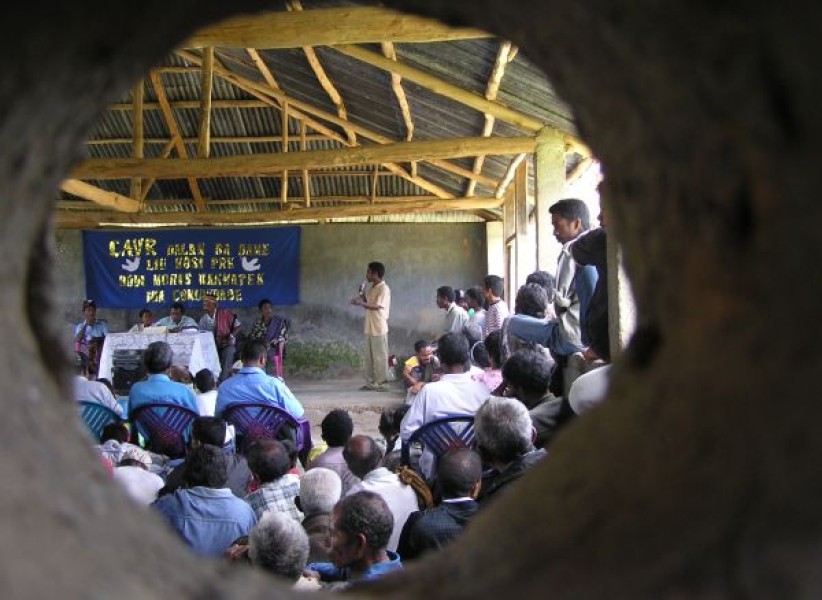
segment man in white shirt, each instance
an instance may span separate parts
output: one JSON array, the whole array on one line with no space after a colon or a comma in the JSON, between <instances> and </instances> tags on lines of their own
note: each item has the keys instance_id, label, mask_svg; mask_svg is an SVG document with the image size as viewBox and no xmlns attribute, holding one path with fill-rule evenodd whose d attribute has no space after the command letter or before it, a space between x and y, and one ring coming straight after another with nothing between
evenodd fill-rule
<instances>
[{"instance_id":1,"label":"man in white shirt","mask_svg":"<svg viewBox=\"0 0 822 600\"><path fill-rule=\"evenodd\" d=\"M441 338L438 345L438 351L442 372L441 380L427 384L422 388L402 421L400 435L404 445L417 429L430 422L443 417L460 415L473 416L478 408L490 395L486 386L481 382L474 379L469 371L470 362L468 341L463 334L448 333ZM425 451L420 459L420 467L426 477L430 478L434 471L433 456Z\"/></svg>"},{"instance_id":2,"label":"man in white shirt","mask_svg":"<svg viewBox=\"0 0 822 600\"><path fill-rule=\"evenodd\" d=\"M350 471L363 481L350 489L347 496L363 491L373 492L381 496L388 506L393 516L394 524L387 549L392 552L396 551L403 527L410 514L419 510L416 492L408 485L401 483L397 475L381 465L382 452L374 440L367 436L359 435L351 438L346 444L343 455Z\"/></svg>"},{"instance_id":3,"label":"man in white shirt","mask_svg":"<svg viewBox=\"0 0 822 600\"><path fill-rule=\"evenodd\" d=\"M76 373L74 379L74 390L75 400L78 402L82 401L95 402L113 410L120 417L122 417L123 409L105 384L95 381L88 380L88 362L86 356L79 352L75 352L75 363Z\"/></svg>"}]
</instances>

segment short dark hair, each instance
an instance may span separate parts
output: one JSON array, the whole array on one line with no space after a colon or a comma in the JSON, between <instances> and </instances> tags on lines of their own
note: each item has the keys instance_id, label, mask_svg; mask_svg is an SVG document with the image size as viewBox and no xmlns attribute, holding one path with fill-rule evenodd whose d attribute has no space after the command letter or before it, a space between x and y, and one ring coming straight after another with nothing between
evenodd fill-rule
<instances>
[{"instance_id":1,"label":"short dark hair","mask_svg":"<svg viewBox=\"0 0 822 600\"><path fill-rule=\"evenodd\" d=\"M92 308L97 309L95 300L91 299L85 299L82 304L82 308L83 312L86 308Z\"/></svg>"},{"instance_id":2,"label":"short dark hair","mask_svg":"<svg viewBox=\"0 0 822 600\"><path fill-rule=\"evenodd\" d=\"M244 363L257 361L262 357L266 356L267 352L266 345L260 340L255 339L251 340L247 340L243 347L241 355L241 361Z\"/></svg>"},{"instance_id":3,"label":"short dark hair","mask_svg":"<svg viewBox=\"0 0 822 600\"><path fill-rule=\"evenodd\" d=\"M502 356L502 341L501 330L495 330L488 334L483 343L490 358L493 366L500 367L502 363L501 354Z\"/></svg>"},{"instance_id":4,"label":"short dark hair","mask_svg":"<svg viewBox=\"0 0 822 600\"><path fill-rule=\"evenodd\" d=\"M525 391L534 394L543 394L548 391L551 378L551 364L544 353L534 349L526 348L518 350L510 355L505 362L502 369L503 376L506 381L520 387Z\"/></svg>"},{"instance_id":5,"label":"short dark hair","mask_svg":"<svg viewBox=\"0 0 822 600\"><path fill-rule=\"evenodd\" d=\"M378 427L379 432L386 438L392 435L399 435L401 423L410 406L410 405L403 403L387 407L383 409L380 415Z\"/></svg>"},{"instance_id":6,"label":"short dark hair","mask_svg":"<svg viewBox=\"0 0 822 600\"><path fill-rule=\"evenodd\" d=\"M227 460L220 448L209 445L205 445L192 449L187 455L183 469L183 480L187 487L203 486L211 488L222 488L227 480Z\"/></svg>"},{"instance_id":7,"label":"short dark hair","mask_svg":"<svg viewBox=\"0 0 822 600\"><path fill-rule=\"evenodd\" d=\"M143 354L143 359L146 370L149 374L159 374L168 370L171 366L173 359L173 352L169 344L163 341L156 341L149 344Z\"/></svg>"},{"instance_id":8,"label":"short dark hair","mask_svg":"<svg viewBox=\"0 0 822 600\"><path fill-rule=\"evenodd\" d=\"M442 298L450 302L454 302L455 296L453 288L450 286L442 286L436 289L436 295L438 298Z\"/></svg>"},{"instance_id":9,"label":"short dark hair","mask_svg":"<svg viewBox=\"0 0 822 600\"><path fill-rule=\"evenodd\" d=\"M171 309L174 310L180 310L182 314L185 314L185 307L183 303L179 302L176 302L171 305Z\"/></svg>"},{"instance_id":10,"label":"short dark hair","mask_svg":"<svg viewBox=\"0 0 822 600\"><path fill-rule=\"evenodd\" d=\"M482 462L478 453L466 448L459 448L447 452L439 459L437 467L437 482L444 498L456 498L468 496L472 488L482 479Z\"/></svg>"},{"instance_id":11,"label":"short dark hair","mask_svg":"<svg viewBox=\"0 0 822 600\"><path fill-rule=\"evenodd\" d=\"M108 423L103 429L100 439L102 444L110 440L114 440L121 444L128 442L130 436L128 427L122 423Z\"/></svg>"},{"instance_id":12,"label":"short dark hair","mask_svg":"<svg viewBox=\"0 0 822 600\"><path fill-rule=\"evenodd\" d=\"M483 279L483 283L484 289L491 291L495 297L502 297L504 293L504 280L502 277L495 275L486 275Z\"/></svg>"},{"instance_id":13,"label":"short dark hair","mask_svg":"<svg viewBox=\"0 0 822 600\"><path fill-rule=\"evenodd\" d=\"M468 342L465 336L460 333L449 332L440 337L437 349L438 357L441 363L448 366L460 365L464 365L468 363L470 350Z\"/></svg>"},{"instance_id":14,"label":"short dark hair","mask_svg":"<svg viewBox=\"0 0 822 600\"><path fill-rule=\"evenodd\" d=\"M534 283L543 287L547 294L549 303L553 301L555 290L555 280L554 276L546 271L539 270L527 275L525 282L527 284Z\"/></svg>"},{"instance_id":15,"label":"short dark hair","mask_svg":"<svg viewBox=\"0 0 822 600\"><path fill-rule=\"evenodd\" d=\"M194 382L197 389L201 394L212 390L216 388L216 382L213 374L209 369L205 368L197 372L194 378Z\"/></svg>"},{"instance_id":16,"label":"short dark hair","mask_svg":"<svg viewBox=\"0 0 822 600\"><path fill-rule=\"evenodd\" d=\"M267 304L274 306L270 299L266 298L264 298L258 302L258 310L261 310L264 305Z\"/></svg>"},{"instance_id":17,"label":"short dark hair","mask_svg":"<svg viewBox=\"0 0 822 600\"><path fill-rule=\"evenodd\" d=\"M432 347L432 343L430 341L421 339L421 340L416 341L414 345L414 349L415 353L418 353L427 347Z\"/></svg>"},{"instance_id":18,"label":"short dark hair","mask_svg":"<svg viewBox=\"0 0 822 600\"><path fill-rule=\"evenodd\" d=\"M384 276L385 272L385 266L380 262L371 262L367 264L367 269L371 271L377 275L381 280Z\"/></svg>"},{"instance_id":19,"label":"short dark hair","mask_svg":"<svg viewBox=\"0 0 822 600\"><path fill-rule=\"evenodd\" d=\"M152 314L152 312L151 310L147 308L144 308L140 310L138 314L138 318L142 318L143 315L148 314Z\"/></svg>"},{"instance_id":20,"label":"short dark hair","mask_svg":"<svg viewBox=\"0 0 822 600\"><path fill-rule=\"evenodd\" d=\"M590 227L590 217L588 207L582 200L574 198L561 199L549 207L550 214L555 215L566 220L571 221L579 219L583 230L588 230Z\"/></svg>"},{"instance_id":21,"label":"short dark hair","mask_svg":"<svg viewBox=\"0 0 822 600\"><path fill-rule=\"evenodd\" d=\"M348 411L340 408L336 408L329 412L323 419L321 423L321 429L322 437L330 447L339 447L344 446L353 433L353 421Z\"/></svg>"},{"instance_id":22,"label":"short dark hair","mask_svg":"<svg viewBox=\"0 0 822 600\"><path fill-rule=\"evenodd\" d=\"M220 447L224 445L227 427L225 422L222 418L209 416L199 416L194 419L192 426L192 438L204 444Z\"/></svg>"},{"instance_id":23,"label":"short dark hair","mask_svg":"<svg viewBox=\"0 0 822 600\"><path fill-rule=\"evenodd\" d=\"M484 302L484 298L482 292L482 288L478 286L474 286L467 289L465 293L466 298L469 298L474 301L481 306L482 306Z\"/></svg>"},{"instance_id":24,"label":"short dark hair","mask_svg":"<svg viewBox=\"0 0 822 600\"><path fill-rule=\"evenodd\" d=\"M536 283L527 283L520 287L516 295L514 311L517 314L526 315L537 318L544 318L547 309L549 300L545 289L540 285Z\"/></svg>"},{"instance_id":25,"label":"short dark hair","mask_svg":"<svg viewBox=\"0 0 822 600\"><path fill-rule=\"evenodd\" d=\"M367 491L363 491L344 497L335 507L338 512L337 527L351 539L355 539L360 535L364 535L368 549L374 551L384 550L389 542L394 526L393 516L385 500L378 494Z\"/></svg>"},{"instance_id":26,"label":"short dark hair","mask_svg":"<svg viewBox=\"0 0 822 600\"><path fill-rule=\"evenodd\" d=\"M259 478L262 483L267 483L279 479L291 469L291 462L286 448L280 440L264 439L253 442L247 452L248 468Z\"/></svg>"},{"instance_id":27,"label":"short dark hair","mask_svg":"<svg viewBox=\"0 0 822 600\"><path fill-rule=\"evenodd\" d=\"M361 435L351 437L345 445L343 452L343 457L351 472L357 477L362 478L367 474L375 469L380 465L383 455L381 450L372 437Z\"/></svg>"}]
</instances>

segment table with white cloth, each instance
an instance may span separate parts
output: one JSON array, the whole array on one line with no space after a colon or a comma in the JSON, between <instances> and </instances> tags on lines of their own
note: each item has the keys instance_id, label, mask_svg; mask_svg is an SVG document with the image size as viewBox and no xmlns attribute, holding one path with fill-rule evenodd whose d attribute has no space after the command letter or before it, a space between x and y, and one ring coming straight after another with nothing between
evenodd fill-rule
<instances>
[{"instance_id":1,"label":"table with white cloth","mask_svg":"<svg viewBox=\"0 0 822 600\"><path fill-rule=\"evenodd\" d=\"M113 357L116 350L143 350L151 343L157 341L163 341L169 344L173 352L173 364L179 366L186 367L192 375L205 368L209 369L214 375L216 380L220 373L221 367L213 334L208 332L179 333L117 333L106 335L99 363L98 378L106 378L112 381L113 369Z\"/></svg>"}]
</instances>

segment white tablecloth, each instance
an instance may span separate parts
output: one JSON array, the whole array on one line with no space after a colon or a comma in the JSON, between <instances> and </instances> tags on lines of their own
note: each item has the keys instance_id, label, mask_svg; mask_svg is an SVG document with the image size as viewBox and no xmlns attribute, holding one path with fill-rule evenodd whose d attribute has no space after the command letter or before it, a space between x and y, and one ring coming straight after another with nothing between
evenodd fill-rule
<instances>
[{"instance_id":1,"label":"white tablecloth","mask_svg":"<svg viewBox=\"0 0 822 600\"><path fill-rule=\"evenodd\" d=\"M151 343L157 341L165 341L170 345L174 353L173 364L186 367L193 376L200 370L207 367L214 375L216 380L219 376L221 367L213 335L209 332L198 332L196 333L148 334L134 333L119 333L109 334L105 339L99 363L98 377L112 380L112 358L115 350L135 350L144 349Z\"/></svg>"}]
</instances>

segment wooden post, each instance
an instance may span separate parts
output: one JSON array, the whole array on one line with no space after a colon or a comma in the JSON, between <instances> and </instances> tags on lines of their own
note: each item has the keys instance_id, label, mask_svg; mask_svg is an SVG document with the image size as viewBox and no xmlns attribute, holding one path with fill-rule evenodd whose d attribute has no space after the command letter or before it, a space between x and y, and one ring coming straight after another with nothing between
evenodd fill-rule
<instances>
[{"instance_id":1,"label":"wooden post","mask_svg":"<svg viewBox=\"0 0 822 600\"><path fill-rule=\"evenodd\" d=\"M311 206L310 179L309 171L306 169L302 169L302 177L304 196L305 207L308 208ZM300 120L300 147L302 152L307 151L307 126L305 120Z\"/></svg>"},{"instance_id":2,"label":"wooden post","mask_svg":"<svg viewBox=\"0 0 822 600\"><path fill-rule=\"evenodd\" d=\"M522 160L516 169L513 188L515 221L516 257L515 256L516 273L511 285L514 291L523 283L528 273L532 270L534 262L534 245L528 234L527 196L528 180L528 160Z\"/></svg>"},{"instance_id":3,"label":"wooden post","mask_svg":"<svg viewBox=\"0 0 822 600\"><path fill-rule=\"evenodd\" d=\"M565 157L565 138L554 129L544 128L537 136L536 141L535 160L536 202L535 206L536 224L536 265L538 269L555 273L559 247L554 237L549 207L560 198L566 182Z\"/></svg>"},{"instance_id":4,"label":"wooden post","mask_svg":"<svg viewBox=\"0 0 822 600\"><path fill-rule=\"evenodd\" d=\"M204 49L201 82L201 99L199 133L198 152L197 156L200 158L208 158L210 154L210 130L212 99L213 77L214 47L208 47Z\"/></svg>"},{"instance_id":5,"label":"wooden post","mask_svg":"<svg viewBox=\"0 0 822 600\"><path fill-rule=\"evenodd\" d=\"M135 84L133 91L133 102L132 113L133 123L132 156L135 158L144 158L144 130L143 111L144 89L142 77L137 84ZM142 180L138 177L131 179L130 197L137 200L141 198Z\"/></svg>"},{"instance_id":6,"label":"wooden post","mask_svg":"<svg viewBox=\"0 0 822 600\"><path fill-rule=\"evenodd\" d=\"M288 103L283 101L281 109L281 133L283 138L282 147L282 152L287 153L289 149L289 135L288 131L289 127L288 112ZM282 170L281 187L281 209L286 207L288 200L288 170Z\"/></svg>"}]
</instances>

